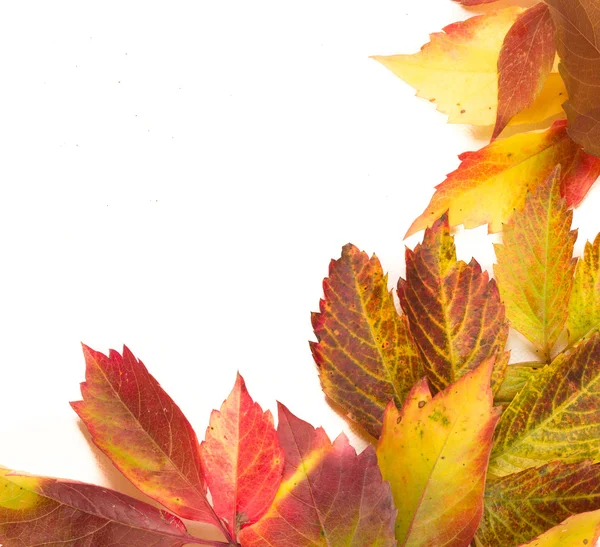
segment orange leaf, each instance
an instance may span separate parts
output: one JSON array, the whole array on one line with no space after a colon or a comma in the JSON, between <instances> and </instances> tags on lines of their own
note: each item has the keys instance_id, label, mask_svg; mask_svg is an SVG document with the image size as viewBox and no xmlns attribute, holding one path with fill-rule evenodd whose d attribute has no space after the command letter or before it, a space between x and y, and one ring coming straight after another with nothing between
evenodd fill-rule
<instances>
[{"instance_id":1,"label":"orange leaf","mask_svg":"<svg viewBox=\"0 0 600 547\"><path fill-rule=\"evenodd\" d=\"M445 215L427 230L422 244L417 245L414 251L406 249L406 280L399 279L398 292L402 307L408 318L411 332L420 350L425 371L434 388L438 391L445 388L489 357L503 350L509 332L504 317L504 309L495 281L490 279L474 259L468 264L462 261L457 261L454 241L449 232L448 217ZM504 367L505 363L500 359L497 366ZM498 385L503 378L500 374Z\"/></svg>"},{"instance_id":2,"label":"orange leaf","mask_svg":"<svg viewBox=\"0 0 600 547\"><path fill-rule=\"evenodd\" d=\"M556 52L554 41L554 26L547 5L541 2L518 16L504 39L498 62L498 105L496 121L492 138L496 138L515 115L531 106L539 95L552 68Z\"/></svg>"},{"instance_id":3,"label":"orange leaf","mask_svg":"<svg viewBox=\"0 0 600 547\"><path fill-rule=\"evenodd\" d=\"M315 361L319 369L321 384L326 395L345 410L350 419L360 424L374 437L379 437L384 409L391 399L400 404L418 377L420 366L418 354L410 335L406 318L398 314L393 301L393 297L387 286L387 279L376 256L371 258L348 243L343 249L341 259L331 262L328 276L323 283L325 299L320 302L320 313L312 314L312 323L318 343L310 343Z\"/></svg>"},{"instance_id":4,"label":"orange leaf","mask_svg":"<svg viewBox=\"0 0 600 547\"><path fill-rule=\"evenodd\" d=\"M534 190L551 172L558 163L562 166L561 195L566 198L569 208L579 204L600 174L600 160L583 152L579 146L571 140L567 134L565 121L556 121L548 131L516 135L490 144L475 152L465 152L459 156L461 163L458 169L448 175L446 180L436 187L436 191L424 213L415 220L407 232L406 237L428 226L445 211L449 211L449 222L452 227L463 223L466 229L489 223L489 232L498 232L508 222L514 211L522 208L528 190Z\"/></svg>"},{"instance_id":5,"label":"orange leaf","mask_svg":"<svg viewBox=\"0 0 600 547\"><path fill-rule=\"evenodd\" d=\"M238 374L234 388L222 406L220 411L213 411L206 433L206 439L201 445L202 468L212 496L214 509L219 516L226 519L231 534L235 539L240 528L257 521L266 511L271 504L280 484L284 462L283 452L279 445L271 413L262 411L261 407L251 399L242 377Z\"/></svg>"},{"instance_id":6,"label":"orange leaf","mask_svg":"<svg viewBox=\"0 0 600 547\"><path fill-rule=\"evenodd\" d=\"M420 546L467 547L474 535L482 515L484 485L494 429L500 414L499 409L493 407L490 377L493 367L493 359L489 359L433 398L424 378L413 387L400 412L391 401L386 411L383 430L377 449L377 455L383 478L390 482L398 513L396 524L396 536L399 546Z\"/></svg>"}]
</instances>

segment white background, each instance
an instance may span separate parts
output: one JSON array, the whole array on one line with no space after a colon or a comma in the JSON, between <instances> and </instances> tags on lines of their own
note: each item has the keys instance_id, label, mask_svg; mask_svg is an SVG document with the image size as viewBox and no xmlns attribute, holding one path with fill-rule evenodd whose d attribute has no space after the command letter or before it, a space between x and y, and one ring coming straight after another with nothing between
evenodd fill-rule
<instances>
[{"instance_id":1,"label":"white background","mask_svg":"<svg viewBox=\"0 0 600 547\"><path fill-rule=\"evenodd\" d=\"M0 4L0 343L1 375L0 418L0 464L21 470L127 488L101 456L89 446L68 403L79 398L78 384L85 376L80 340L101 351L128 345L176 400L203 438L211 409L220 407L240 370L253 398L274 412L276 398L313 425L323 425L332 438L350 429L325 403L309 348L311 311L317 311L329 262L348 241L380 257L393 286L404 268L404 232L429 201L434 186L458 165L457 153L481 147L469 127L449 126L433 105L414 97L414 91L367 56L417 51L432 32L469 14L450 0L406 1L200 1L188 2L19 2ZM492 240L484 228L457 235L460 258L475 257L489 269L493 261ZM583 238L592 238L600 228L597 217L600 195L596 187L575 216ZM412 248L422 234L405 241Z\"/></svg>"}]
</instances>

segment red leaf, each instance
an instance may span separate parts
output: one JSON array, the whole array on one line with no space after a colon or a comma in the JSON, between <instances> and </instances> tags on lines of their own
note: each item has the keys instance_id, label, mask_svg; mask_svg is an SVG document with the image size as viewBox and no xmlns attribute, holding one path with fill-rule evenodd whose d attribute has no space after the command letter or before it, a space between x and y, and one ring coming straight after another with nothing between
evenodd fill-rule
<instances>
[{"instance_id":1,"label":"red leaf","mask_svg":"<svg viewBox=\"0 0 600 547\"><path fill-rule=\"evenodd\" d=\"M76 482L42 477L9 474L8 470L0 468L0 540L5 547L47 546L78 547L106 546L117 547L180 547L189 543L200 543L199 539L189 536L184 525L177 517L123 494L98 486Z\"/></svg>"},{"instance_id":2,"label":"red leaf","mask_svg":"<svg viewBox=\"0 0 600 547\"><path fill-rule=\"evenodd\" d=\"M540 2L517 17L515 22L508 32L504 40L498 61L498 106L496 122L492 138L496 138L515 115L532 105L541 91L552 68L556 51L554 40L554 27L548 6Z\"/></svg>"},{"instance_id":3,"label":"red leaf","mask_svg":"<svg viewBox=\"0 0 600 547\"><path fill-rule=\"evenodd\" d=\"M221 525L206 498L206 487L201 470L199 445L193 429L179 408L148 371L141 361L137 360L126 346L123 351L123 357L112 349L108 357L83 345L86 362L86 382L81 384L83 401L70 403L87 427L95 444L136 487L182 517Z\"/></svg>"},{"instance_id":4,"label":"red leaf","mask_svg":"<svg viewBox=\"0 0 600 547\"><path fill-rule=\"evenodd\" d=\"M234 388L222 406L220 411L213 411L206 433L206 439L201 446L202 466L212 497L215 510L219 516L226 519L232 536L236 537L240 528L257 521L269 508L280 485L284 462L284 455L278 440L271 413L262 411L261 407L251 399L242 377L238 374Z\"/></svg>"},{"instance_id":5,"label":"red leaf","mask_svg":"<svg viewBox=\"0 0 600 547\"><path fill-rule=\"evenodd\" d=\"M343 433L332 444L322 428L315 429L309 424L297 418L284 406L280 404L278 434L286 459L283 480L273 504L266 514L255 524L241 531L240 538L243 546L300 547L333 546L362 547L366 546L391 547L395 545L393 528L396 515L389 485L382 481L373 447L369 447L358 456Z\"/></svg>"}]
</instances>

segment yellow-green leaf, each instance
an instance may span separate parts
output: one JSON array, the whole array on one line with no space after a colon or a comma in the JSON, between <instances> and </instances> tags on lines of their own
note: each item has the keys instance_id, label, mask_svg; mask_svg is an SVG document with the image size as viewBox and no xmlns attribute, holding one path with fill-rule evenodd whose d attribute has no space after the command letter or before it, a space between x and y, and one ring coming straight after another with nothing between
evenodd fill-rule
<instances>
[{"instance_id":1,"label":"yellow-green leaf","mask_svg":"<svg viewBox=\"0 0 600 547\"><path fill-rule=\"evenodd\" d=\"M431 34L431 41L423 46L420 52L410 55L375 56L377 60L417 90L417 95L436 103L439 110L448 115L449 123L465 123L479 125L491 125L495 124L498 101L498 61L504 38L519 14L523 12L522 8L510 7L452 24L444 28L442 32ZM562 112L562 104L566 99L566 91L559 74L551 74L534 104L511 120L511 124L535 123Z\"/></svg>"},{"instance_id":2,"label":"yellow-green leaf","mask_svg":"<svg viewBox=\"0 0 600 547\"><path fill-rule=\"evenodd\" d=\"M390 482L398 513L396 524L396 537L400 546L414 547L421 546L466 547L474 535L481 516L483 503L482 498L492 436L500 411L493 407L490 379L493 367L493 359L489 359L445 390L432 397L426 379L419 381L410 392L400 412L392 401L386 410L383 429L377 449L377 455L383 478Z\"/></svg>"},{"instance_id":3,"label":"yellow-green leaf","mask_svg":"<svg viewBox=\"0 0 600 547\"><path fill-rule=\"evenodd\" d=\"M530 379L505 410L498 425L490 463L490 472L498 476L502 476L558 459L567 462L580 461L587 458L594 460L600 459L600 335L596 334L569 352L561 354L549 365L545 367Z\"/></svg>"},{"instance_id":4,"label":"yellow-green leaf","mask_svg":"<svg viewBox=\"0 0 600 547\"><path fill-rule=\"evenodd\" d=\"M560 524L552 528L529 543L525 544L519 547L586 547L584 546L594 547L600 536L600 510L580 514L570 517Z\"/></svg>"},{"instance_id":5,"label":"yellow-green leaf","mask_svg":"<svg viewBox=\"0 0 600 547\"><path fill-rule=\"evenodd\" d=\"M568 210L564 199L560 197L560 171L558 167L533 193L528 194L523 210L514 213L509 224L504 227L503 244L495 245L497 260L494 270L501 296L506 308L506 314L511 326L528 338L541 353L544 360L549 360L551 351L560 334L567 319L569 298L571 291L575 262L572 257L577 232L571 231L572 211Z\"/></svg>"},{"instance_id":6,"label":"yellow-green leaf","mask_svg":"<svg viewBox=\"0 0 600 547\"><path fill-rule=\"evenodd\" d=\"M600 326L600 233L593 243L586 242L583 256L577 263L572 291L569 303L569 313L567 323L570 342L573 343L597 330Z\"/></svg>"}]
</instances>

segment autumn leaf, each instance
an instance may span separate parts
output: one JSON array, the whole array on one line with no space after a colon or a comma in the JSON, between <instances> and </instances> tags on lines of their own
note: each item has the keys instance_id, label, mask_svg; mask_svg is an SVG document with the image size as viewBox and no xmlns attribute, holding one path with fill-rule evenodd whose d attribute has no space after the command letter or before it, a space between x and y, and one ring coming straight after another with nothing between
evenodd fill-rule
<instances>
[{"instance_id":1,"label":"autumn leaf","mask_svg":"<svg viewBox=\"0 0 600 547\"><path fill-rule=\"evenodd\" d=\"M380 435L383 413L386 406L391 399L400 404L420 374L419 356L410 335L406 318L397 313L387 281L377 257L370 258L349 243L343 248L341 258L330 263L329 276L323 283L325 298L320 302L320 313L312 313L312 323L318 343L311 342L311 349L318 368L323 390L328 397L343 408L351 420L362 425L370 435L376 438Z\"/></svg>"},{"instance_id":2,"label":"autumn leaf","mask_svg":"<svg viewBox=\"0 0 600 547\"><path fill-rule=\"evenodd\" d=\"M532 468L500 478L488 476L484 498L484 513L477 535L479 542L487 547L505 547L529 541L572 515L600 508L600 464L593 464L588 461L572 464L555 461L540 467ZM562 543L555 546L564 547Z\"/></svg>"},{"instance_id":3,"label":"autumn leaf","mask_svg":"<svg viewBox=\"0 0 600 547\"><path fill-rule=\"evenodd\" d=\"M280 403L278 433L280 442L285 454L285 465L283 479L272 506L258 522L242 530L240 534L240 541L244 547L255 547L267 545L274 547L365 547L391 547L395 545L393 525L396 515L389 485L382 481L374 449L370 446L358 456L343 433L332 444L322 428L315 429L307 423L297 418Z\"/></svg>"},{"instance_id":4,"label":"autumn leaf","mask_svg":"<svg viewBox=\"0 0 600 547\"><path fill-rule=\"evenodd\" d=\"M579 547L588 545L594 547L600 536L600 510L599 510L571 516L562 523L550 529L531 542L519 547Z\"/></svg>"},{"instance_id":5,"label":"autumn leaf","mask_svg":"<svg viewBox=\"0 0 600 547\"><path fill-rule=\"evenodd\" d=\"M21 547L39 545L74 547L98 546L129 547L179 547L191 543L212 544L212 542L202 542L188 534L184 525L177 517L130 497L102 487L77 482L32 476L12 474L9 470L0 467L0 541L4 547Z\"/></svg>"},{"instance_id":6,"label":"autumn leaf","mask_svg":"<svg viewBox=\"0 0 600 547\"><path fill-rule=\"evenodd\" d=\"M497 1L495 0L454 0L461 4L468 7L473 6L491 3Z\"/></svg>"},{"instance_id":7,"label":"autumn leaf","mask_svg":"<svg viewBox=\"0 0 600 547\"><path fill-rule=\"evenodd\" d=\"M560 59L559 70L568 91L569 99L564 106L569 122L568 130L572 139L583 147L585 151L596 156L600 156L600 15L597 0L545 0L551 9L551 13L556 29L556 45Z\"/></svg>"},{"instance_id":8,"label":"autumn leaf","mask_svg":"<svg viewBox=\"0 0 600 547\"><path fill-rule=\"evenodd\" d=\"M539 95L553 66L556 50L554 39L554 26L547 5L540 2L519 15L505 37L500 52L498 62L498 102L496 122L492 137L496 138L515 115L533 105L535 100Z\"/></svg>"},{"instance_id":9,"label":"autumn leaf","mask_svg":"<svg viewBox=\"0 0 600 547\"><path fill-rule=\"evenodd\" d=\"M534 192L528 195L523 211L516 211L504 229L503 244L495 244L497 263L494 268L495 275L511 326L528 338L538 349L546 361L566 322L575 262L572 257L576 235L576 231L571 231L572 211L568 211L565 200L560 197L559 169L556 169Z\"/></svg>"},{"instance_id":10,"label":"autumn leaf","mask_svg":"<svg viewBox=\"0 0 600 547\"><path fill-rule=\"evenodd\" d=\"M583 342L571 351L559 355L554 361L531 377L504 412L497 428L490 464L490 473L501 476L539 465L557 459L568 462L600 458L600 363L600 335L596 335Z\"/></svg>"},{"instance_id":11,"label":"autumn leaf","mask_svg":"<svg viewBox=\"0 0 600 547\"><path fill-rule=\"evenodd\" d=\"M600 233L593 243L586 242L584 253L581 259L577 261L573 286L569 303L569 309L567 323L567 327L571 344L597 331L600 326Z\"/></svg>"},{"instance_id":12,"label":"autumn leaf","mask_svg":"<svg viewBox=\"0 0 600 547\"><path fill-rule=\"evenodd\" d=\"M137 488L181 517L221 525L206 498L206 487L201 469L199 444L191 426L179 408L160 386L142 363L135 358L128 348L124 347L122 356L112 349L108 357L83 345L86 364L86 380L81 386L83 401L70 403L88 429L94 443Z\"/></svg>"},{"instance_id":13,"label":"autumn leaf","mask_svg":"<svg viewBox=\"0 0 600 547\"><path fill-rule=\"evenodd\" d=\"M419 381L412 389L400 412L391 401L385 413L383 431L378 443L377 454L383 478L390 482L398 513L396 524L396 537L400 546L466 547L474 536L482 513L482 497L493 432L500 413L493 405L490 379L494 359L489 359L448 388L432 398L426 379Z\"/></svg>"},{"instance_id":14,"label":"autumn leaf","mask_svg":"<svg viewBox=\"0 0 600 547\"><path fill-rule=\"evenodd\" d=\"M401 305L408 318L411 332L419 348L427 376L436 390L442 390L489 357L503 349L507 338L508 327L504 319L504 310L496 285L474 259L468 264L462 261L457 261L454 241L450 234L447 215L443 215L430 229L426 230L423 242L413 250L406 249L406 280L400 279L398 285L398 293Z\"/></svg>"},{"instance_id":15,"label":"autumn leaf","mask_svg":"<svg viewBox=\"0 0 600 547\"><path fill-rule=\"evenodd\" d=\"M459 156L461 163L458 169L449 174L444 182L438 185L428 207L413 223L407 232L406 237L432 225L433 221L448 210L450 226L462 224L467 228L472 228L488 223L489 233L501 231L503 225L509 221L514 211L523 209L528 189L532 191L548 177L557 164L561 164L561 194L566 200L568 207L574 207L580 203L600 174L600 160L585 153L567 134L565 120L555 122L547 131L515 135L492 143L475 152L465 152Z\"/></svg>"},{"instance_id":16,"label":"autumn leaf","mask_svg":"<svg viewBox=\"0 0 600 547\"><path fill-rule=\"evenodd\" d=\"M251 399L242 377L238 374L234 388L222 406L220 411L213 411L206 433L206 439L201 445L201 461L204 474L212 496L214 509L219 516L226 519L231 536L235 538L240 528L256 521L265 513L271 504L280 484L284 462L284 456L279 444L271 413L262 411L261 407Z\"/></svg>"},{"instance_id":17,"label":"autumn leaf","mask_svg":"<svg viewBox=\"0 0 600 547\"><path fill-rule=\"evenodd\" d=\"M423 46L420 52L410 55L377 56L373 57L417 90L417 95L437 104L438 110L447 114L449 123L464 123L478 125L495 125L498 102L498 60L505 36L523 9L516 7L510 7L487 14L474 17L445 27L442 32L431 34L431 41ZM537 123L562 112L562 104L565 99L565 88L560 76L548 78L536 102L528 109L520 113L511 123Z\"/></svg>"},{"instance_id":18,"label":"autumn leaf","mask_svg":"<svg viewBox=\"0 0 600 547\"><path fill-rule=\"evenodd\" d=\"M501 404L510 403L525 385L530 378L535 375L544 367L544 363L533 362L529 363L521 363L508 365L505 370L505 374L504 379L498 391L494 397L494 403Z\"/></svg>"}]
</instances>

